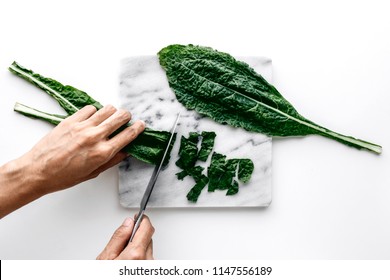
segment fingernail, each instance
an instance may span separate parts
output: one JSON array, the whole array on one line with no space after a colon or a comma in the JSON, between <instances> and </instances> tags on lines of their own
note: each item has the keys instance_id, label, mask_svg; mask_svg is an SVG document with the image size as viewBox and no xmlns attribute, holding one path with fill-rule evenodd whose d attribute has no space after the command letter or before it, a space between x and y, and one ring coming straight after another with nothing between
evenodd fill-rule
<instances>
[{"instance_id":1,"label":"fingernail","mask_svg":"<svg viewBox=\"0 0 390 280\"><path fill-rule=\"evenodd\" d=\"M125 219L122 225L126 227L130 226L133 221L133 219L129 217Z\"/></svg>"},{"instance_id":2,"label":"fingernail","mask_svg":"<svg viewBox=\"0 0 390 280\"><path fill-rule=\"evenodd\" d=\"M146 123L142 120L138 120L142 125L145 129L146 126Z\"/></svg>"}]
</instances>

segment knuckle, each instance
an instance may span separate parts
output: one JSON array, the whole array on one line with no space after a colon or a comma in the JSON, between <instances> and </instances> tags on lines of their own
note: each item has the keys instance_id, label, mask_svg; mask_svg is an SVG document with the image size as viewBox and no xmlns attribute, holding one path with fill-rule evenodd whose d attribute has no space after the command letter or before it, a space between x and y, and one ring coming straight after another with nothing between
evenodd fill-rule
<instances>
[{"instance_id":1,"label":"knuckle","mask_svg":"<svg viewBox=\"0 0 390 280\"><path fill-rule=\"evenodd\" d=\"M146 225L148 226L148 230L153 234L154 234L155 230L154 226L152 225L149 217L145 215L144 218L145 216L145 220L147 223Z\"/></svg>"},{"instance_id":2,"label":"knuckle","mask_svg":"<svg viewBox=\"0 0 390 280\"><path fill-rule=\"evenodd\" d=\"M89 131L85 131L81 137L81 142L84 144L90 145L91 144L96 143L97 139L97 137L96 133L92 130L87 130Z\"/></svg>"},{"instance_id":3,"label":"knuckle","mask_svg":"<svg viewBox=\"0 0 390 280\"><path fill-rule=\"evenodd\" d=\"M95 114L98 110L95 106L91 105L87 105L85 106L75 113L74 115L78 114L86 116L90 116L89 117Z\"/></svg>"},{"instance_id":4,"label":"knuckle","mask_svg":"<svg viewBox=\"0 0 390 280\"><path fill-rule=\"evenodd\" d=\"M113 241L114 240L122 239L128 236L128 229L127 231L125 227L124 227L122 226L118 228L114 233L112 237Z\"/></svg>"},{"instance_id":5,"label":"knuckle","mask_svg":"<svg viewBox=\"0 0 390 280\"><path fill-rule=\"evenodd\" d=\"M95 163L93 164L97 164L96 168L97 168L102 164L109 160L113 153L111 150L107 149L105 144L100 143L96 143L95 139L92 140L84 138L83 139L77 142L77 144L79 147L80 152L81 152L86 156L87 156L89 161ZM94 178L98 176L99 174L98 169L95 170L98 172L94 172L89 175L90 178Z\"/></svg>"},{"instance_id":6,"label":"knuckle","mask_svg":"<svg viewBox=\"0 0 390 280\"><path fill-rule=\"evenodd\" d=\"M120 109L116 112L118 113L118 118L125 120L130 120L131 118L132 117L130 112L126 110L122 109Z\"/></svg>"},{"instance_id":7,"label":"knuckle","mask_svg":"<svg viewBox=\"0 0 390 280\"><path fill-rule=\"evenodd\" d=\"M111 114L115 113L117 110L113 105L109 104L105 106L104 106L102 110L103 112L101 113L107 112Z\"/></svg>"},{"instance_id":8,"label":"knuckle","mask_svg":"<svg viewBox=\"0 0 390 280\"><path fill-rule=\"evenodd\" d=\"M130 127L129 131L129 135L131 138L135 138L138 134L138 132L136 128L132 127Z\"/></svg>"},{"instance_id":9,"label":"knuckle","mask_svg":"<svg viewBox=\"0 0 390 280\"><path fill-rule=\"evenodd\" d=\"M133 123L137 125L138 134L139 133L140 133L145 130L146 125L145 122L144 122L140 120L139 120L135 123Z\"/></svg>"},{"instance_id":10,"label":"knuckle","mask_svg":"<svg viewBox=\"0 0 390 280\"><path fill-rule=\"evenodd\" d=\"M155 227L151 225L151 228L150 229L152 234L156 233L155 232Z\"/></svg>"},{"instance_id":11,"label":"knuckle","mask_svg":"<svg viewBox=\"0 0 390 280\"><path fill-rule=\"evenodd\" d=\"M136 138L140 132L138 131L137 127L134 126L134 123L133 125L127 128L127 135L130 140L132 140Z\"/></svg>"},{"instance_id":12,"label":"knuckle","mask_svg":"<svg viewBox=\"0 0 390 280\"><path fill-rule=\"evenodd\" d=\"M105 108L105 110L112 111L116 111L116 108L111 104L108 104L102 108Z\"/></svg>"},{"instance_id":13,"label":"knuckle","mask_svg":"<svg viewBox=\"0 0 390 280\"><path fill-rule=\"evenodd\" d=\"M110 143L112 142L106 142L100 149L100 154L106 158L110 158L114 156L115 151L115 147Z\"/></svg>"},{"instance_id":14,"label":"knuckle","mask_svg":"<svg viewBox=\"0 0 390 280\"><path fill-rule=\"evenodd\" d=\"M140 121L140 127L142 130L143 131L144 131L146 127L146 123L144 121Z\"/></svg>"},{"instance_id":15,"label":"knuckle","mask_svg":"<svg viewBox=\"0 0 390 280\"><path fill-rule=\"evenodd\" d=\"M97 149L93 151L90 156L93 161L99 163L106 162L109 157L108 153L102 149ZM96 174L91 174L94 175Z\"/></svg>"},{"instance_id":16,"label":"knuckle","mask_svg":"<svg viewBox=\"0 0 390 280\"><path fill-rule=\"evenodd\" d=\"M108 255L107 260L113 260L117 258L117 254L110 252Z\"/></svg>"},{"instance_id":17,"label":"knuckle","mask_svg":"<svg viewBox=\"0 0 390 280\"><path fill-rule=\"evenodd\" d=\"M86 105L74 113L74 115L92 114L96 113L97 109L97 108L92 105Z\"/></svg>"},{"instance_id":18,"label":"knuckle","mask_svg":"<svg viewBox=\"0 0 390 280\"><path fill-rule=\"evenodd\" d=\"M138 246L139 247L134 248L131 252L131 259L136 260L142 260L146 259L146 253L144 249Z\"/></svg>"},{"instance_id":19,"label":"knuckle","mask_svg":"<svg viewBox=\"0 0 390 280\"><path fill-rule=\"evenodd\" d=\"M85 127L84 123L78 122L80 123L73 124L70 129L71 129L75 136L80 135L82 134L85 129Z\"/></svg>"},{"instance_id":20,"label":"knuckle","mask_svg":"<svg viewBox=\"0 0 390 280\"><path fill-rule=\"evenodd\" d=\"M67 117L56 126L58 127L70 127L73 122L69 116Z\"/></svg>"},{"instance_id":21,"label":"knuckle","mask_svg":"<svg viewBox=\"0 0 390 280\"><path fill-rule=\"evenodd\" d=\"M95 106L91 105L87 105L82 109L87 110L92 112L96 112L97 110L97 108Z\"/></svg>"}]
</instances>

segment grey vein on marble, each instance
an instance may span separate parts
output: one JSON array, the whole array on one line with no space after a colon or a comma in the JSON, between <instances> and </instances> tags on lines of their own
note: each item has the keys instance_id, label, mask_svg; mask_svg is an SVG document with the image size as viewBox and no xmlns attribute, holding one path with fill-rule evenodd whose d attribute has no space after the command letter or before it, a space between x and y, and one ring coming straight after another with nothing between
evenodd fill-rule
<instances>
[{"instance_id":1,"label":"grey vein on marble","mask_svg":"<svg viewBox=\"0 0 390 280\"><path fill-rule=\"evenodd\" d=\"M157 56L142 56L123 59L121 63L120 82L120 97L121 107L131 111L134 120L141 119L145 121L148 127L158 130L170 130L177 114L180 110L181 116L177 130L177 139L171 154L171 159L168 167L161 172L147 207L265 207L270 204L272 197L271 173L272 145L271 138L258 133L249 132L243 129L222 125L185 108L177 100L174 93L170 88L164 71L160 66ZM234 158L249 158L254 162L255 168L251 180L246 184L240 183L239 193L232 196L226 196L226 191L207 192L207 185L203 190L197 202L193 203L187 200L186 195L195 183L191 177L186 177L183 181L179 181L174 173L182 171L174 164L177 159L181 135L187 137L189 132L215 131L217 135L213 151L227 155L227 159ZM131 208L139 206L144 191L155 167L130 157L119 165L119 198L122 206ZM259 57L240 57L270 82L272 79L272 64L270 59ZM196 162L205 168L206 173L210 160L211 155L206 163Z\"/></svg>"}]
</instances>

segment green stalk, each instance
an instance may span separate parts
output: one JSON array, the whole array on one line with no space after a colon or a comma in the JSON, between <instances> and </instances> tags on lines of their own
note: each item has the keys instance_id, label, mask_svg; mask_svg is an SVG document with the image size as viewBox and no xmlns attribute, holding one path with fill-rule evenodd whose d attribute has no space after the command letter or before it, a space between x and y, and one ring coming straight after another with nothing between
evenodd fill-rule
<instances>
[{"instance_id":1,"label":"green stalk","mask_svg":"<svg viewBox=\"0 0 390 280\"><path fill-rule=\"evenodd\" d=\"M23 115L27 116L31 118L40 119L55 125L59 124L60 122L64 120L67 116L58 115L54 114L50 114L33 108L17 102L14 106L14 111L15 111Z\"/></svg>"}]
</instances>

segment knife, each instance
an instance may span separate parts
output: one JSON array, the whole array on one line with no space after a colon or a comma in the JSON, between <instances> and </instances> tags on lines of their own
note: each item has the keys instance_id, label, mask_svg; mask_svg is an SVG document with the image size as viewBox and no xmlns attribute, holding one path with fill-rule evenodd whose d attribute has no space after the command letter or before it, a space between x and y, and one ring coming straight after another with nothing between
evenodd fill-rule
<instances>
[{"instance_id":1,"label":"knife","mask_svg":"<svg viewBox=\"0 0 390 280\"><path fill-rule=\"evenodd\" d=\"M132 242L133 239L135 234L138 229L144 215L145 210L154 187L159 175L162 168L164 162L168 154L169 149L174 137L174 135L180 116L180 111L177 115L176 119L172 128L170 132L171 134L170 138L164 152L163 156L160 161L160 163L156 165L143 196L142 200L141 200L139 213L135 219L135 225L132 232L129 242Z\"/></svg>"}]
</instances>

